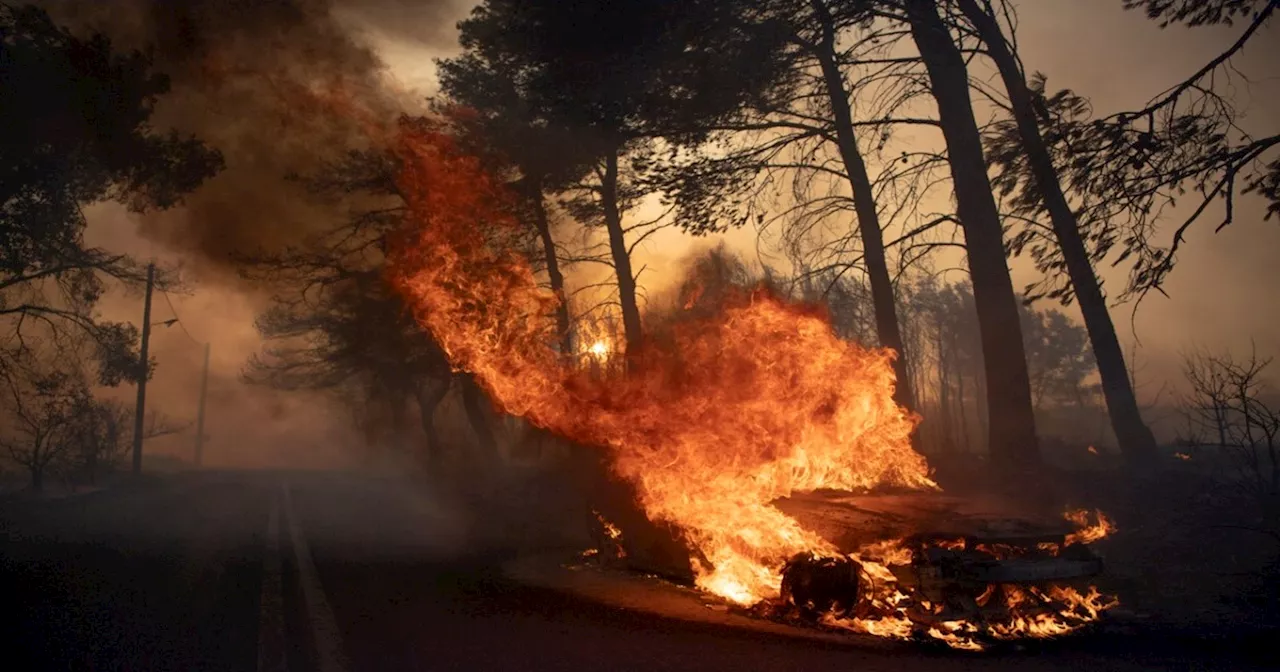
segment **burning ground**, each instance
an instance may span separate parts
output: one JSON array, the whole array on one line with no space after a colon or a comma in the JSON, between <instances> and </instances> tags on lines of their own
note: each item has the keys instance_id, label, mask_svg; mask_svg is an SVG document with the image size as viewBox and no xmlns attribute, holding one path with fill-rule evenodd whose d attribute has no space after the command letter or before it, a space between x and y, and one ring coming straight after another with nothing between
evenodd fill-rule
<instances>
[{"instance_id":1,"label":"burning ground","mask_svg":"<svg viewBox=\"0 0 1280 672\"><path fill-rule=\"evenodd\" d=\"M893 402L892 352L865 349L837 338L819 310L781 301L764 290L730 293L717 313L678 322L625 354L622 370L607 376L573 365L552 349L554 296L538 287L528 261L487 234L515 225L502 205L507 194L441 128L420 121L402 123L393 137L402 165L400 188L408 203L408 222L392 261L392 280L458 368L472 372L499 408L574 442L604 450L612 472L629 484L648 520L671 526L689 553L694 583L701 589L740 606L777 605L783 597L799 608L814 608L828 625L894 638L924 634L960 647L977 648L977 636L1004 638L1060 635L1091 621L1113 602L1092 589L987 587L965 599L979 607L998 603L1001 616L989 622L949 614L947 600L908 590L906 568L935 553L1014 561L1086 557L1083 543L1104 534L1104 518L1078 518L1081 530L1027 547L968 539L884 539L852 549L840 547L773 504L796 493L829 490L849 491L891 487L924 492L936 490L924 458L911 448L910 436L916 421ZM784 583L784 569L807 561L853 578L846 582L867 599L850 600L808 599Z\"/></svg>"}]
</instances>

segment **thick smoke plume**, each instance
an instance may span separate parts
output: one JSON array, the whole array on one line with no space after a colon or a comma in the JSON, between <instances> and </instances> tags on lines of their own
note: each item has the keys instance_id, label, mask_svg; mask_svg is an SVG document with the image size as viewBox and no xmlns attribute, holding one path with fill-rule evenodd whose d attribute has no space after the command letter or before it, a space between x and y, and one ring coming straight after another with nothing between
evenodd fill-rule
<instances>
[{"instance_id":1,"label":"thick smoke plume","mask_svg":"<svg viewBox=\"0 0 1280 672\"><path fill-rule=\"evenodd\" d=\"M402 60L419 53L426 67L432 54L454 49L453 21L467 8L443 0L37 0L58 23L78 34L103 33L120 50L143 50L152 54L155 70L170 77L172 91L160 100L152 122L157 131L191 133L224 153L227 169L186 198L184 206L139 218L109 204L89 209L89 243L170 265L184 262L192 294L154 297L153 322L181 315L183 325L153 330L151 352L159 364L149 386L149 407L186 429L148 444L148 455L166 453L187 459L191 455L203 357L202 341L212 343L204 460L211 466L333 466L348 458L343 447L359 443L346 409L323 395L281 392L242 383L243 363L262 346L252 323L266 305L263 293L237 280L234 256L296 245L347 216L346 208L318 202L288 175L309 175L350 148L359 147L364 134L348 112L353 108L385 116L422 109L425 91L406 91L377 56L381 52ZM112 292L97 306L105 318L140 323L141 292ZM107 392L132 404L132 387Z\"/></svg>"},{"instance_id":2,"label":"thick smoke plume","mask_svg":"<svg viewBox=\"0 0 1280 672\"><path fill-rule=\"evenodd\" d=\"M170 76L173 90L160 102L154 122L158 129L173 128L196 135L224 153L228 169L187 198L186 207L146 217L142 224L143 236L189 256L206 270L225 268L236 253L276 249L295 242L344 214L317 206L288 175L312 173L344 151L357 146L362 135L345 108L334 101L389 115L420 105L420 95L397 89L371 46L374 41L414 41L423 49L448 47L451 12L458 12L447 1L265 0L138 0L106 3L89 0L50 0L43 4L59 22L76 31L97 31L110 36L119 48L151 50L157 70Z\"/></svg>"}]
</instances>

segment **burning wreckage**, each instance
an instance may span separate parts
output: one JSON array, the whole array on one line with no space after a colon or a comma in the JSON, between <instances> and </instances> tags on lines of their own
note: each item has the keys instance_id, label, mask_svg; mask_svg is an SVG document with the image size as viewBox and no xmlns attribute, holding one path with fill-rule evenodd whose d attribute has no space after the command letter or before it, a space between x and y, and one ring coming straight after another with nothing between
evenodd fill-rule
<instances>
[{"instance_id":1,"label":"burning wreckage","mask_svg":"<svg viewBox=\"0 0 1280 672\"><path fill-rule=\"evenodd\" d=\"M818 527L844 552L832 554L801 552L782 566L780 594L747 606L750 615L786 622L816 625L895 638L941 641L955 648L981 650L987 642L1063 635L1092 622L1117 602L1093 588L1091 581L1103 572L1103 560L1089 545L1114 531L1114 524L1100 511L1071 510L1058 519L1038 519L990 511L1003 508L991 501L949 497L936 493L880 495L827 492L792 496L777 506L800 520ZM654 542L654 527L640 530L649 537L629 554L621 529L598 512L593 512L596 545L583 556L604 565L654 574L678 583L692 583L693 575L675 560L679 553L667 540Z\"/></svg>"}]
</instances>

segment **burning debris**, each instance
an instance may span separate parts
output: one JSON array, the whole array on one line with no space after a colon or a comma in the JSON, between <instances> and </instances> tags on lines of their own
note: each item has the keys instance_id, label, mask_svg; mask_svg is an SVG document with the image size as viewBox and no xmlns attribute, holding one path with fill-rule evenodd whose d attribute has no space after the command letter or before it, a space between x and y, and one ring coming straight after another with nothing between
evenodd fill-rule
<instances>
[{"instance_id":1,"label":"burning debris","mask_svg":"<svg viewBox=\"0 0 1280 672\"><path fill-rule=\"evenodd\" d=\"M978 632L1002 638L1061 633L1098 616L1102 598L1056 585L1058 579L1087 577L1101 565L1064 534L1029 542L979 536L948 539L888 539L848 553L774 504L796 493L824 490L854 491L889 486L924 492L937 491L923 457L911 448L910 437L917 421L894 402L893 352L866 349L838 338L820 310L779 300L765 291L726 293L719 312L691 318L625 352L626 364L607 377L564 360L553 348L555 296L539 288L527 260L485 237L486 227L513 225L502 189L441 130L420 122L405 122L398 136L401 188L408 205L408 228L393 256L392 275L420 322L431 331L456 366L472 372L499 408L578 443L601 448L614 475L630 485L647 524L675 529L697 587L741 607L792 604L832 625L884 636L910 637L921 630L956 646L975 646ZM628 553L620 529L597 514L602 536L598 554L648 556L651 552Z\"/></svg>"},{"instance_id":2,"label":"burning debris","mask_svg":"<svg viewBox=\"0 0 1280 672\"><path fill-rule=\"evenodd\" d=\"M617 526L610 522L598 511L592 510L596 525L593 526L595 541L595 546L584 553L585 557L593 557L603 562L614 562L623 560L628 556L623 543L621 530Z\"/></svg>"},{"instance_id":3,"label":"burning debris","mask_svg":"<svg viewBox=\"0 0 1280 672\"><path fill-rule=\"evenodd\" d=\"M981 649L985 641L1066 634L1093 621L1116 602L1087 585L1081 593L1077 586L1102 572L1102 560L1085 545L1114 529L1100 512L1095 512L1096 522L1069 534L1047 533L1012 536L978 536L920 535L846 556L822 557L809 553L796 555L784 568L781 599L765 608L777 616L791 616L860 632L904 638L934 638L958 648ZM1068 520L1079 520L1084 512L1069 512Z\"/></svg>"}]
</instances>

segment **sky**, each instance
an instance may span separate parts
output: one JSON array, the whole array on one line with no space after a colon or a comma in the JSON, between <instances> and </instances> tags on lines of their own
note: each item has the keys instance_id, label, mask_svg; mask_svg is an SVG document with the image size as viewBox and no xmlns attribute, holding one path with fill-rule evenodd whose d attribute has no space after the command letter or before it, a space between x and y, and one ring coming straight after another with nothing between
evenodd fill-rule
<instances>
[{"instance_id":1,"label":"sky","mask_svg":"<svg viewBox=\"0 0 1280 672\"><path fill-rule=\"evenodd\" d=\"M158 327L151 347L159 365L149 392L152 405L177 421L194 420L203 352L200 342L212 343L207 456L212 464L334 464L357 442L344 409L321 395L285 394L246 385L239 379L246 360L262 346L252 322L265 304L263 295L245 288L227 268L190 253L192 235L205 252L241 235L257 235L265 228L279 228L282 238L324 216L304 208L267 207L248 221L239 206L250 184L222 177L183 212L141 218L109 203L90 210L89 241L167 264L182 264L186 290L153 300L153 323L178 315L184 327ZM1194 347L1245 352L1254 344L1263 355L1280 352L1280 312L1273 308L1280 272L1273 258L1280 245L1280 222L1262 222L1260 204L1246 201L1234 225L1215 235L1204 225L1193 230L1166 289L1171 298L1150 297L1131 320L1132 306L1117 306L1114 317L1125 341L1139 340L1140 393L1152 397L1164 384L1177 385L1180 353ZM1138 13L1122 11L1120 0L1021 0L1018 42L1026 68L1047 73L1051 87L1068 87L1091 98L1098 112L1135 107L1196 69L1234 39L1239 28L1161 28ZM287 31L248 36L231 32L230 50L242 39L266 40L284 55L307 55L284 65L313 77L327 65L314 49L326 49L343 71L358 76L373 73L390 93L384 102L413 108L435 89L433 59L457 53L455 23L470 9L466 1L379 0L374 2L299 0L298 4L325 15L298 49ZM1275 132L1280 116L1280 73L1268 64L1280 61L1275 25L1240 57L1238 66L1250 79L1235 82L1258 131ZM641 283L660 284L696 248L715 241L694 241L674 231L655 237L642 252L651 270ZM245 166L244 175L288 165L286 159L262 158L258 130L226 134L231 167ZM177 76L177 102L159 111L159 117L208 126L209 91L187 91ZM100 307L106 318L140 322L141 296L115 292ZM123 22L116 16L97 18L137 29L134 39L145 40L148 21L167 26L147 0L137 0L135 18ZM154 450L189 455L191 433L157 440ZM731 246L753 257L755 245L750 230L726 237ZM1032 278L1025 263L1014 261L1015 287ZM210 68L209 56L200 62L175 60L175 68ZM1110 286L1120 286L1124 277L1104 271ZM348 41L340 50L329 45L339 33ZM117 391L131 399L131 388ZM290 120L280 126L287 135Z\"/></svg>"}]
</instances>

